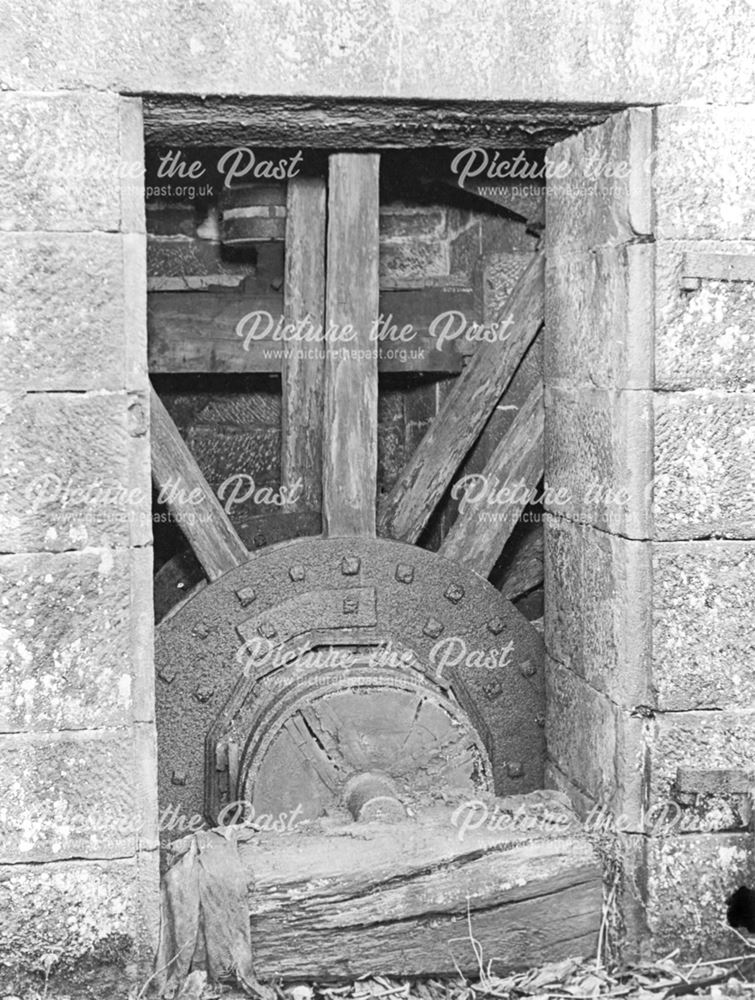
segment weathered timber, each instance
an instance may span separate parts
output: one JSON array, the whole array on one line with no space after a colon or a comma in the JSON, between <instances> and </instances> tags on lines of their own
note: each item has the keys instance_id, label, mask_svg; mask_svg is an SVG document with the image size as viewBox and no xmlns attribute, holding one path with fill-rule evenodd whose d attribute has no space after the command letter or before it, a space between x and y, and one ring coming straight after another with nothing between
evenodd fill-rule
<instances>
[{"instance_id":1,"label":"weathered timber","mask_svg":"<svg viewBox=\"0 0 755 1000\"><path fill-rule=\"evenodd\" d=\"M449 559L466 564L484 576L488 576L530 498L536 494L538 484L543 475L543 439L544 417L542 383L538 382L517 414L510 428L493 453L480 476L470 477L463 490L464 499L458 516L442 544L440 554Z\"/></svg>"},{"instance_id":2,"label":"weathered timber","mask_svg":"<svg viewBox=\"0 0 755 1000\"><path fill-rule=\"evenodd\" d=\"M457 380L419 446L381 507L379 519L379 534L410 542L416 541L464 457L476 439L510 381L543 320L543 298L544 270L543 253L538 252L515 287L504 308L498 326L500 331L507 322L504 339L481 344L468 366Z\"/></svg>"},{"instance_id":3,"label":"weathered timber","mask_svg":"<svg viewBox=\"0 0 755 1000\"><path fill-rule=\"evenodd\" d=\"M315 336L308 325L301 326L285 340L273 339L285 322L283 294L274 293L249 295L243 291L156 291L148 296L149 369L152 374L281 372L286 358L303 351L324 356L323 335ZM391 340L386 326L384 339L374 340L368 346L378 354L378 370L382 372L434 372L440 374L456 374L462 370L462 357L454 340L441 343L427 332L431 316L426 313L432 300L445 309L465 309L470 298L467 290L449 292L441 289L419 289L408 291L391 291L382 296L371 325L383 314L389 326L401 327L411 323L415 334L405 343ZM418 315L424 318L424 326L414 318Z\"/></svg>"},{"instance_id":4,"label":"weathered timber","mask_svg":"<svg viewBox=\"0 0 755 1000\"><path fill-rule=\"evenodd\" d=\"M176 519L210 581L247 561L248 552L218 500L207 483L196 462L156 392L151 390L151 430L153 479L164 500Z\"/></svg>"},{"instance_id":5,"label":"weathered timber","mask_svg":"<svg viewBox=\"0 0 755 1000\"><path fill-rule=\"evenodd\" d=\"M503 580L500 590L504 597L513 600L543 584L544 574L544 543L542 526L538 525L530 531L517 548L510 562L504 570Z\"/></svg>"},{"instance_id":6,"label":"weathered timber","mask_svg":"<svg viewBox=\"0 0 755 1000\"><path fill-rule=\"evenodd\" d=\"M272 332L283 319L283 294L254 295L232 292L203 292L162 292L150 294L148 300L148 365L151 373L224 372L280 372L284 345L272 342ZM270 327L270 335L263 341L256 338Z\"/></svg>"},{"instance_id":7,"label":"weathered timber","mask_svg":"<svg viewBox=\"0 0 755 1000\"><path fill-rule=\"evenodd\" d=\"M290 509L319 509L322 495L322 445L324 390L324 351L292 350L284 359L282 365L282 407L281 480L290 490L301 480L301 489L297 490ZM323 177L297 177L288 182L284 301L286 323L297 325L308 318L320 327L324 320L326 213L326 185Z\"/></svg>"},{"instance_id":8,"label":"weathered timber","mask_svg":"<svg viewBox=\"0 0 755 1000\"><path fill-rule=\"evenodd\" d=\"M150 145L178 145L281 146L322 149L449 146L454 148L480 144L483 148L548 147L571 134L603 121L620 106L613 104L568 106L555 104L528 105L519 103L414 101L391 99L287 98L258 96L254 98L169 96L151 96L144 100L145 138Z\"/></svg>"},{"instance_id":9,"label":"weathered timber","mask_svg":"<svg viewBox=\"0 0 755 1000\"><path fill-rule=\"evenodd\" d=\"M373 154L333 154L329 160L329 194L327 248L326 323L330 335L326 344L323 461L323 531L328 536L374 536L377 480L377 353L372 332L379 313L378 251L379 155Z\"/></svg>"},{"instance_id":10,"label":"weathered timber","mask_svg":"<svg viewBox=\"0 0 755 1000\"><path fill-rule=\"evenodd\" d=\"M252 952L258 976L294 979L351 979L379 971L387 975L479 973L478 961L469 938L471 933L481 945L486 967L490 960L493 973L594 952L602 915L601 872L585 836L568 823L557 833L468 829L459 837L462 817L447 808L437 810L434 820L391 824L355 823L340 826L325 834L263 834L239 848L243 866L248 870ZM474 823L483 823L483 813L473 815ZM520 816L530 813L526 805Z\"/></svg>"}]
</instances>

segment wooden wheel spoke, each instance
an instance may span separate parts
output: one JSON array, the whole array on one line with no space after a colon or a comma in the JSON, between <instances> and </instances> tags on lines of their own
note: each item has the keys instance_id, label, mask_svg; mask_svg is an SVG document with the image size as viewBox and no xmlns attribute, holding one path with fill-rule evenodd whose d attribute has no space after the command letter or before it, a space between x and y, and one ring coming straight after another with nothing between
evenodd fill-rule
<instances>
[{"instance_id":1,"label":"wooden wheel spoke","mask_svg":"<svg viewBox=\"0 0 755 1000\"><path fill-rule=\"evenodd\" d=\"M377 481L377 346L371 333L379 316L378 235L379 207L379 156L375 154L335 154L330 156L327 251L326 318L329 337L326 345L323 462L323 527L325 536L374 536Z\"/></svg>"},{"instance_id":2,"label":"wooden wheel spoke","mask_svg":"<svg viewBox=\"0 0 755 1000\"><path fill-rule=\"evenodd\" d=\"M478 436L509 383L543 321L544 299L544 256L538 252L518 282L502 311L502 317L508 321L508 335L505 340L481 344L468 366L457 380L423 439L381 506L378 523L379 534L412 543L416 542L460 464Z\"/></svg>"},{"instance_id":3,"label":"wooden wheel spoke","mask_svg":"<svg viewBox=\"0 0 755 1000\"><path fill-rule=\"evenodd\" d=\"M151 388L151 403L152 474L157 487L164 495L166 503L181 528L210 581L247 561L249 553L203 475L198 465L156 392Z\"/></svg>"},{"instance_id":4,"label":"wooden wheel spoke","mask_svg":"<svg viewBox=\"0 0 755 1000\"><path fill-rule=\"evenodd\" d=\"M466 564L483 576L488 576L528 501L528 496L535 492L543 474L543 384L538 380L507 432L497 446L486 465L482 475L482 484L491 484L493 496L484 496L477 502L470 502L460 513L443 542L439 553L445 557ZM496 494L500 502L494 502Z\"/></svg>"},{"instance_id":5,"label":"wooden wheel spoke","mask_svg":"<svg viewBox=\"0 0 755 1000\"><path fill-rule=\"evenodd\" d=\"M319 510L322 499L322 445L324 356L325 346L323 342L293 339L282 356L282 394L281 481L294 498L288 508L292 510ZM326 184L323 177L293 177L288 181L285 256L284 309L286 324L321 327L324 321Z\"/></svg>"}]
</instances>

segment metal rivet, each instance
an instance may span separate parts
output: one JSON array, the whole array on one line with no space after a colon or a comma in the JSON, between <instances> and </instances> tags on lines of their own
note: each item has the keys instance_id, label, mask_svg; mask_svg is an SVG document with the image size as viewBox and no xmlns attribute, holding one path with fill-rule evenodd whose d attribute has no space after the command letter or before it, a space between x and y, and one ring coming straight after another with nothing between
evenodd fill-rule
<instances>
[{"instance_id":1,"label":"metal rivet","mask_svg":"<svg viewBox=\"0 0 755 1000\"><path fill-rule=\"evenodd\" d=\"M449 601L456 604L463 599L465 593L464 588L460 585L452 582L447 588L444 595Z\"/></svg>"},{"instance_id":2,"label":"metal rivet","mask_svg":"<svg viewBox=\"0 0 755 1000\"><path fill-rule=\"evenodd\" d=\"M202 623L197 623L192 630L194 635L200 638L204 639L208 637L210 633L209 629L206 625Z\"/></svg>"},{"instance_id":3,"label":"metal rivet","mask_svg":"<svg viewBox=\"0 0 755 1000\"><path fill-rule=\"evenodd\" d=\"M487 628L492 634L497 635L501 633L505 628L505 623L499 616L487 622Z\"/></svg>"},{"instance_id":4,"label":"metal rivet","mask_svg":"<svg viewBox=\"0 0 755 1000\"><path fill-rule=\"evenodd\" d=\"M489 700L493 700L501 694L503 690L501 683L496 680L483 685L482 689L484 694Z\"/></svg>"},{"instance_id":5,"label":"metal rivet","mask_svg":"<svg viewBox=\"0 0 755 1000\"><path fill-rule=\"evenodd\" d=\"M361 561L358 557L352 556L343 557L341 564L341 571L343 575L351 576L356 575L360 572L361 565Z\"/></svg>"},{"instance_id":6,"label":"metal rivet","mask_svg":"<svg viewBox=\"0 0 755 1000\"><path fill-rule=\"evenodd\" d=\"M264 622L259 625L258 630L259 635L269 640L275 638L277 634L275 627L269 622Z\"/></svg>"},{"instance_id":7,"label":"metal rivet","mask_svg":"<svg viewBox=\"0 0 755 1000\"><path fill-rule=\"evenodd\" d=\"M520 664L520 671L523 676L528 677L533 676L536 672L536 667L530 660L526 660Z\"/></svg>"},{"instance_id":8,"label":"metal rivet","mask_svg":"<svg viewBox=\"0 0 755 1000\"><path fill-rule=\"evenodd\" d=\"M358 612L359 606L359 599L355 596L351 595L345 597L343 601L343 610L344 614L353 614Z\"/></svg>"},{"instance_id":9,"label":"metal rivet","mask_svg":"<svg viewBox=\"0 0 755 1000\"><path fill-rule=\"evenodd\" d=\"M412 565L399 563L396 567L395 576L396 581L405 584L412 584L414 577L414 568Z\"/></svg>"},{"instance_id":10,"label":"metal rivet","mask_svg":"<svg viewBox=\"0 0 755 1000\"><path fill-rule=\"evenodd\" d=\"M212 697L214 693L214 688L209 685L200 685L194 690L193 695L196 701L203 703L208 702Z\"/></svg>"},{"instance_id":11,"label":"metal rivet","mask_svg":"<svg viewBox=\"0 0 755 1000\"><path fill-rule=\"evenodd\" d=\"M186 776L185 772L173 770L171 777L171 781L173 785L182 786L186 785Z\"/></svg>"},{"instance_id":12,"label":"metal rivet","mask_svg":"<svg viewBox=\"0 0 755 1000\"><path fill-rule=\"evenodd\" d=\"M523 766L521 762L509 762L506 769L508 776L512 778L519 778L523 776L524 772Z\"/></svg>"},{"instance_id":13,"label":"metal rivet","mask_svg":"<svg viewBox=\"0 0 755 1000\"><path fill-rule=\"evenodd\" d=\"M172 683L177 674L177 668L169 664L158 669L158 675L162 681L168 684Z\"/></svg>"},{"instance_id":14,"label":"metal rivet","mask_svg":"<svg viewBox=\"0 0 755 1000\"><path fill-rule=\"evenodd\" d=\"M426 621L423 630L424 634L432 638L436 638L443 632L443 624L435 619L431 618Z\"/></svg>"},{"instance_id":15,"label":"metal rivet","mask_svg":"<svg viewBox=\"0 0 755 1000\"><path fill-rule=\"evenodd\" d=\"M305 581L305 571L302 565L297 564L289 568L289 576L292 581L297 582Z\"/></svg>"},{"instance_id":16,"label":"metal rivet","mask_svg":"<svg viewBox=\"0 0 755 1000\"><path fill-rule=\"evenodd\" d=\"M256 591L250 587L246 587L235 591L238 600L242 607L246 607L256 600Z\"/></svg>"}]
</instances>

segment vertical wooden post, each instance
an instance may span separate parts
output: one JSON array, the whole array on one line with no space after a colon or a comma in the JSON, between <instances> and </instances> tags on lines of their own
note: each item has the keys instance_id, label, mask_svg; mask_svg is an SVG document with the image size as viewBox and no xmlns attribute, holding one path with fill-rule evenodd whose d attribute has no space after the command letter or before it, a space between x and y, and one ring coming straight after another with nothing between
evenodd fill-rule
<instances>
[{"instance_id":1,"label":"vertical wooden post","mask_svg":"<svg viewBox=\"0 0 755 1000\"><path fill-rule=\"evenodd\" d=\"M333 154L329 160L329 183L327 257L325 394L323 456L323 529L326 536L375 536L377 471L377 343L374 336L379 307L378 242L379 158L377 154Z\"/></svg>"},{"instance_id":2,"label":"vertical wooden post","mask_svg":"<svg viewBox=\"0 0 755 1000\"><path fill-rule=\"evenodd\" d=\"M281 376L282 400L281 483L290 490L294 488L294 499L287 510L317 510L321 507L322 484L322 437L323 419L324 343L293 339L285 347ZM326 187L324 178L303 176L289 179L287 191L284 308L286 324L304 324L316 328L324 325L325 267ZM294 485L300 480L303 486L297 490Z\"/></svg>"}]
</instances>

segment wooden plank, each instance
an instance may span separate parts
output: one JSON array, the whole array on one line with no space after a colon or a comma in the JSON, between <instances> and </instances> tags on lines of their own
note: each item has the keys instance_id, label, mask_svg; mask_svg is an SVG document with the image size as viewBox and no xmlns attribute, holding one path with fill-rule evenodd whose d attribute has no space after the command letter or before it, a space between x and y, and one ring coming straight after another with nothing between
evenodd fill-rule
<instances>
[{"instance_id":1,"label":"wooden plank","mask_svg":"<svg viewBox=\"0 0 755 1000\"><path fill-rule=\"evenodd\" d=\"M544 577L544 542L542 525L538 525L530 531L515 552L511 561L505 568L502 584L500 588L503 596L512 601L542 584Z\"/></svg>"},{"instance_id":2,"label":"wooden plank","mask_svg":"<svg viewBox=\"0 0 755 1000\"><path fill-rule=\"evenodd\" d=\"M510 381L543 320L544 260L542 252L538 252L520 279L502 312L498 329L506 323L506 339L482 344L449 393L432 425L381 507L379 522L380 534L412 543L416 541L464 457L476 439Z\"/></svg>"},{"instance_id":3,"label":"wooden plank","mask_svg":"<svg viewBox=\"0 0 755 1000\"><path fill-rule=\"evenodd\" d=\"M323 339L275 341L275 330L282 330L285 322L283 294L271 293L265 295L198 290L149 293L148 299L148 366L152 374L211 372L233 373L260 372L276 373L281 371L287 354L318 348L324 357ZM462 357L454 340L444 341L439 350L438 340L428 333L429 318L425 317L425 325L416 322L417 309L427 309L428 295L422 290L386 293L385 319L392 315L392 324L400 327L412 323L415 331L410 341L404 343L373 339L370 346L377 351L379 372L433 372L439 374L456 374L462 370ZM465 308L468 297L466 290L442 293L430 290L437 302L448 308ZM309 328L301 327L302 334L309 337Z\"/></svg>"},{"instance_id":4,"label":"wooden plank","mask_svg":"<svg viewBox=\"0 0 755 1000\"><path fill-rule=\"evenodd\" d=\"M370 335L379 310L378 252L379 158L377 154L333 154L329 159L329 192L327 250L326 327L340 336L351 330L355 336L347 343L331 335L326 344L323 461L323 529L326 536L374 536L377 480L377 402L378 380L377 352Z\"/></svg>"},{"instance_id":5,"label":"wooden plank","mask_svg":"<svg viewBox=\"0 0 755 1000\"><path fill-rule=\"evenodd\" d=\"M485 466L481 476L470 477L465 493L466 501L439 550L442 556L467 565L484 577L489 575L528 501L528 497L536 494L538 484L543 474L543 436L544 416L542 383L538 382Z\"/></svg>"},{"instance_id":6,"label":"wooden plank","mask_svg":"<svg viewBox=\"0 0 755 1000\"><path fill-rule=\"evenodd\" d=\"M322 498L322 441L324 394L324 350L292 350L282 361L282 404L281 481L290 490L300 479L303 485L290 509L294 510L319 509ZM326 187L324 177L295 177L288 182L284 298L286 323L297 324L308 318L317 326L324 323L326 212Z\"/></svg>"},{"instance_id":7,"label":"wooden plank","mask_svg":"<svg viewBox=\"0 0 755 1000\"><path fill-rule=\"evenodd\" d=\"M164 495L164 500L176 519L210 581L247 561L249 554L207 482L170 416L153 388L151 392L151 423L152 473L156 486Z\"/></svg>"},{"instance_id":8,"label":"wooden plank","mask_svg":"<svg viewBox=\"0 0 755 1000\"><path fill-rule=\"evenodd\" d=\"M682 279L689 278L734 281L755 281L755 254L720 253L712 252L684 252L682 261L681 274Z\"/></svg>"},{"instance_id":9,"label":"wooden plank","mask_svg":"<svg viewBox=\"0 0 755 1000\"><path fill-rule=\"evenodd\" d=\"M272 332L283 316L283 295L279 294L251 297L242 293L210 292L161 292L148 295L148 365L151 373L224 372L280 372L283 351L279 344L274 346L269 336L264 343L252 338L270 327Z\"/></svg>"},{"instance_id":10,"label":"wooden plank","mask_svg":"<svg viewBox=\"0 0 755 1000\"><path fill-rule=\"evenodd\" d=\"M594 951L601 921L602 895L600 867L587 840L563 805L545 805L546 816L562 818L566 825L557 833L544 833L537 823L526 833L514 823L505 828L505 799L500 810L491 805L487 817L504 817L504 830L486 829L482 808L478 813L438 809L433 820L420 814L415 822L350 824L334 828L329 835L306 833L295 827L290 834L259 834L239 847L241 862L248 875L252 954L258 976L279 976L286 980L349 979L376 973L395 976L431 974L479 973L477 958L469 940L470 928L494 974ZM508 807L522 820L532 816L526 795ZM460 831L466 815L481 827Z\"/></svg>"},{"instance_id":11,"label":"wooden plank","mask_svg":"<svg viewBox=\"0 0 755 1000\"><path fill-rule=\"evenodd\" d=\"M604 121L613 106L605 103L567 107L560 103L538 104L536 114L527 102L434 101L397 99L302 98L298 97L256 96L253 102L243 97L226 97L158 94L144 99L144 127L148 147L224 146L281 147L306 150L303 163L309 164L316 155L313 150L450 147L460 149L478 146L488 150L547 147L579 131ZM218 160L218 149L208 149L201 162L209 168Z\"/></svg>"}]
</instances>

